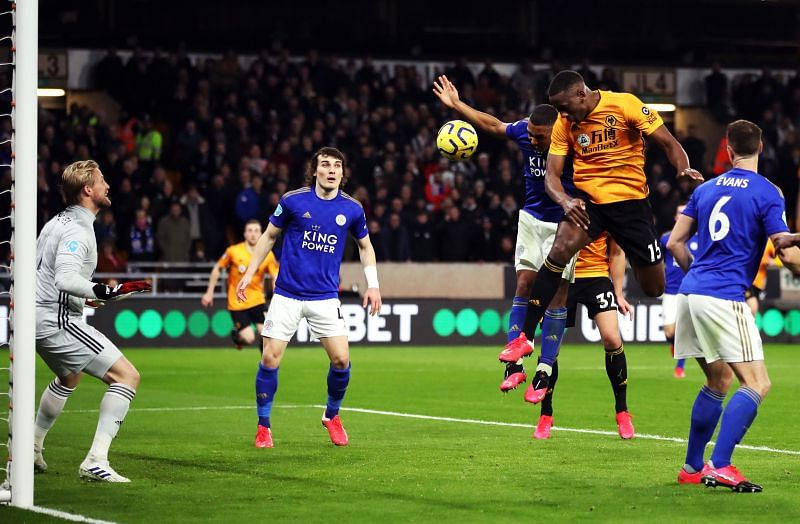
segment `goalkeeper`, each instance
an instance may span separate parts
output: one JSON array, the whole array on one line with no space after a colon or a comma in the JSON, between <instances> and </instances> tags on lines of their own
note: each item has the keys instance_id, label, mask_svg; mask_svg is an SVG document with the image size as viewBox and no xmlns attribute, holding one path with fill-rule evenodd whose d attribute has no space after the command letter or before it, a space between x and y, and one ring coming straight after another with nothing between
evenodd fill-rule
<instances>
[{"instance_id":1,"label":"goalkeeper","mask_svg":"<svg viewBox=\"0 0 800 524\"><path fill-rule=\"evenodd\" d=\"M97 248L93 230L93 223L98 212L111 205L108 195L109 188L96 162L88 160L73 163L63 171L61 191L68 207L45 225L37 239L36 258L36 350L56 376L45 389L40 400L34 428L34 468L38 473L48 470L42 454L44 438L85 373L96 377L109 385L100 405L98 423L91 448L79 468L79 476L84 479L108 482L130 482L109 466L108 455L109 447L125 418L140 381L140 374L108 338L82 320L84 304L90 301L94 306L124 298L134 293L150 292L150 283L142 281L120 284L113 288L90 280L97 263Z\"/></svg>"}]
</instances>

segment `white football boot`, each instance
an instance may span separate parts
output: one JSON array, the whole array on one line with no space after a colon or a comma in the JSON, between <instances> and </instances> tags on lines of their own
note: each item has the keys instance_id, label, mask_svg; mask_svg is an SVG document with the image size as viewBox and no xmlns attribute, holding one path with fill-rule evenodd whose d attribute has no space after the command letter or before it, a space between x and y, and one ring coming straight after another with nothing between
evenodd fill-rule
<instances>
[{"instance_id":1,"label":"white football boot","mask_svg":"<svg viewBox=\"0 0 800 524\"><path fill-rule=\"evenodd\" d=\"M110 465L108 461L100 461L87 457L80 466L79 471L79 477L86 480L119 483L130 483L129 479L117 473Z\"/></svg>"}]
</instances>

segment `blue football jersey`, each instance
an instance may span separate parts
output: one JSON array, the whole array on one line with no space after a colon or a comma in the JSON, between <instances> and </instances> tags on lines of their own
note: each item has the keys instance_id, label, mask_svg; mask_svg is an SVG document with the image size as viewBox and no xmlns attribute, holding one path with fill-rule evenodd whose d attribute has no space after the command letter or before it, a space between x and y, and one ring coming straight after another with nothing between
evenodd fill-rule
<instances>
[{"instance_id":1,"label":"blue football jersey","mask_svg":"<svg viewBox=\"0 0 800 524\"><path fill-rule=\"evenodd\" d=\"M705 295L727 300L744 301L745 291L754 280L769 236L782 232L788 232L785 216L784 200L778 188L756 172L735 168L700 185L693 193L683 213L697 221L698 250L694 261L680 287L679 293Z\"/></svg>"},{"instance_id":2,"label":"blue football jersey","mask_svg":"<svg viewBox=\"0 0 800 524\"><path fill-rule=\"evenodd\" d=\"M337 298L340 279L340 270L347 234L351 234L358 239L364 238L368 233L363 207L353 198L341 191L331 200L322 200L310 186L284 194L270 219L270 223L283 230L283 237L280 269L276 283L275 294L301 300L320 300Z\"/></svg>"},{"instance_id":3,"label":"blue football jersey","mask_svg":"<svg viewBox=\"0 0 800 524\"><path fill-rule=\"evenodd\" d=\"M662 252L664 254L665 272L665 289L664 293L673 295L678 293L681 284L684 278L685 274L667 248L667 243L670 233L663 234L660 240ZM687 243L688 248L693 257L696 257L698 246L698 239L697 234L694 234Z\"/></svg>"},{"instance_id":4,"label":"blue football jersey","mask_svg":"<svg viewBox=\"0 0 800 524\"><path fill-rule=\"evenodd\" d=\"M543 153L533 148L527 131L528 119L523 119L508 125L505 132L509 138L515 141L523 154L524 167L523 172L525 184L525 201L523 209L537 219L547 222L559 222L563 216L563 211L561 207L550 199L545 190L544 180L546 172L547 153ZM573 173L571 157L567 157L561 179L567 193L574 194Z\"/></svg>"}]
</instances>

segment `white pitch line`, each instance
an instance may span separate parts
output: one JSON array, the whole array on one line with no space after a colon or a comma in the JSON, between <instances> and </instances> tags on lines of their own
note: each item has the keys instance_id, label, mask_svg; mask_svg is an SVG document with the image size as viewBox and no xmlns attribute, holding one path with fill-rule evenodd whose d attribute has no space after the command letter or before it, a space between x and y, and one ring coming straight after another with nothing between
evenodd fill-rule
<instances>
[{"instance_id":1,"label":"white pitch line","mask_svg":"<svg viewBox=\"0 0 800 524\"><path fill-rule=\"evenodd\" d=\"M535 429L535 425L524 423L515 423L475 419L467 419L426 415L351 407L341 407L342 411L425 420L491 426L523 428ZM250 410L256 407L252 405L230 405L228 406L202 406L138 408L129 410L139 412L166 412L189 411L236 410ZM771 453L800 456L800 451L758 446L738 444L735 448L745 450L769 452ZM552 430L566 432L608 436L618 436L617 432L611 431L553 426ZM635 439L641 439L687 444L687 439L651 434L637 433ZM326 405L306 405L278 404L273 407L280 409L311 409L309 408L324 409ZM65 410L64 413L97 413L97 409L89 410ZM707 446L713 446L715 442L711 441Z\"/></svg>"},{"instance_id":2,"label":"white pitch line","mask_svg":"<svg viewBox=\"0 0 800 524\"><path fill-rule=\"evenodd\" d=\"M29 511L55 517L69 521L96 524L116 524L115 522L111 521L96 519L79 514L75 514L53 509L39 506L33 506L25 508L19 508Z\"/></svg>"}]
</instances>

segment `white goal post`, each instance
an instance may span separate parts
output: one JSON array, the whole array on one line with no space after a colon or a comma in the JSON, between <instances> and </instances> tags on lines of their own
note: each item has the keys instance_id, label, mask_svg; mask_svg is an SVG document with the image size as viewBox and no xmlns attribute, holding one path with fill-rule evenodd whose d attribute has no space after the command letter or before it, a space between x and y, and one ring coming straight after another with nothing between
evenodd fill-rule
<instances>
[{"instance_id":1,"label":"white goal post","mask_svg":"<svg viewBox=\"0 0 800 524\"><path fill-rule=\"evenodd\" d=\"M17 0L15 4L9 3L15 11L12 15L14 28L12 35L13 54L12 107L12 232L11 244L12 262L11 328L10 337L11 378L9 388L9 432L8 483L10 494L6 494L13 506L28 508L34 506L33 451L33 437L35 396L35 254L37 207L37 98L38 76L38 0Z\"/></svg>"}]
</instances>

